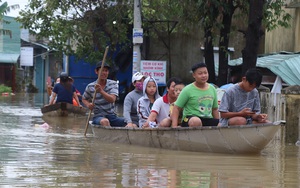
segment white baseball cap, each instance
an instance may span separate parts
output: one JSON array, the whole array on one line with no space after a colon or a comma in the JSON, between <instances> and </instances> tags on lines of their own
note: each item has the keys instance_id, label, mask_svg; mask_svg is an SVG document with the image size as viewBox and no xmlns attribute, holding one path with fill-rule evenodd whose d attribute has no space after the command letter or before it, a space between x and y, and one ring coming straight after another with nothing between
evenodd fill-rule
<instances>
[{"instance_id":1,"label":"white baseball cap","mask_svg":"<svg viewBox=\"0 0 300 188\"><path fill-rule=\"evenodd\" d=\"M132 83L133 83L138 80L140 80L145 76L139 72L137 72L133 74L132 79Z\"/></svg>"}]
</instances>

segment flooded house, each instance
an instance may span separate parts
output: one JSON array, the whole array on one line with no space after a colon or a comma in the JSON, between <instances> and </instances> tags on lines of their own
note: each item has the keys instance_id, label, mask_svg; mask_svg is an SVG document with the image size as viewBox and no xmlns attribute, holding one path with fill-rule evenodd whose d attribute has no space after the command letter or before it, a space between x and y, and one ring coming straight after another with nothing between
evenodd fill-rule
<instances>
[{"instance_id":1,"label":"flooded house","mask_svg":"<svg viewBox=\"0 0 300 188\"><path fill-rule=\"evenodd\" d=\"M2 34L0 38L0 85L3 84L3 85L11 87L13 91L15 91L17 86L16 79L16 77L17 67L15 66L19 60L20 54L20 24L15 21L14 22L14 18L5 16L4 15L3 20L8 21L0 23L0 29L5 30L9 30L10 32L11 33ZM7 22L9 22L11 22L8 24Z\"/></svg>"}]
</instances>

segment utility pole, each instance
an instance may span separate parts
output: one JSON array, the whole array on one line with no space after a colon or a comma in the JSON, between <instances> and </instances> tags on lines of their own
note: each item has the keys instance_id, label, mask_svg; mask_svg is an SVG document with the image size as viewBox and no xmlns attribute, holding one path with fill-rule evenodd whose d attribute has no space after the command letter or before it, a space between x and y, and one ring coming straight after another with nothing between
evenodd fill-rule
<instances>
[{"instance_id":1,"label":"utility pole","mask_svg":"<svg viewBox=\"0 0 300 188\"><path fill-rule=\"evenodd\" d=\"M133 65L132 69L133 75L135 72L139 72L141 71L140 67L141 55L140 46L143 42L143 33L141 15L141 0L134 0L134 19L133 38Z\"/></svg>"}]
</instances>

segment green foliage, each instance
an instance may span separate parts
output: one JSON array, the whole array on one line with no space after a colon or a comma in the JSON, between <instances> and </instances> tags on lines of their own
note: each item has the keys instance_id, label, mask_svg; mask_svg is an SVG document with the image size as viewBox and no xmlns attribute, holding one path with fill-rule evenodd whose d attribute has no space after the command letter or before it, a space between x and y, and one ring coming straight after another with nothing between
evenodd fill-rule
<instances>
[{"instance_id":1,"label":"green foliage","mask_svg":"<svg viewBox=\"0 0 300 188\"><path fill-rule=\"evenodd\" d=\"M16 5L8 6L7 2L5 2L1 4L0 7L0 22L3 23L7 24L11 23L3 19L3 16L12 9L20 8L19 7L19 5ZM12 34L11 30L1 29L0 30L0 35L3 34L1 35L6 35L10 36L11 39L12 35ZM1 0L0 1L1 3Z\"/></svg>"},{"instance_id":2,"label":"green foliage","mask_svg":"<svg viewBox=\"0 0 300 188\"><path fill-rule=\"evenodd\" d=\"M116 44L131 45L130 36L132 30L133 18L133 1L121 0L112 1L110 0L62 0L58 1L54 0L31 0L27 10L22 10L17 20L22 23L24 28L28 29L39 38L50 38L49 47L69 55L74 53L79 59L83 59L94 64L102 58L106 46L110 43L110 51L113 52L116 48ZM178 0L174 1L168 0L142 0L141 4L143 28L148 29L154 28L162 34L168 34L165 32L174 27L165 21L171 21L177 24L173 31L189 32L191 28L209 28L212 34L211 38L214 39L219 36L220 38L224 37L219 35L220 29L224 27L222 20L223 16L231 11L231 5L233 5L235 10L239 10L232 19L243 19L247 24L247 17L249 9L249 0ZM264 24L268 30L281 26L288 27L291 16L283 11L282 7L284 3L280 0L267 1L264 14Z\"/></svg>"},{"instance_id":3,"label":"green foliage","mask_svg":"<svg viewBox=\"0 0 300 188\"><path fill-rule=\"evenodd\" d=\"M2 19L8 8L8 6L7 2L5 2L1 4L0 7L0 18L2 21Z\"/></svg>"},{"instance_id":4,"label":"green foliage","mask_svg":"<svg viewBox=\"0 0 300 188\"><path fill-rule=\"evenodd\" d=\"M0 91L1 95L3 93L11 93L12 91L11 87L8 87L2 84L0 86Z\"/></svg>"},{"instance_id":5,"label":"green foliage","mask_svg":"<svg viewBox=\"0 0 300 188\"><path fill-rule=\"evenodd\" d=\"M268 1L268 2L265 7L264 16L264 21L263 19L264 24L266 27L267 31L273 30L279 26L283 27L288 28L291 26L290 22L292 18L291 15L285 12L282 7L286 6L285 5L285 2L281 0L275 0L271 1Z\"/></svg>"},{"instance_id":6,"label":"green foliage","mask_svg":"<svg viewBox=\"0 0 300 188\"><path fill-rule=\"evenodd\" d=\"M30 9L21 11L20 15L17 19L21 24L22 22L24 28L28 29L39 38L51 38L49 46L68 55L75 54L79 59L83 59L89 62L94 63L100 60L103 55L106 46L110 43L110 50L114 52L117 44L128 42L127 35L131 28L127 19L128 9L132 9L132 5L128 4L127 1L117 1L112 7L112 2L108 0L99 1L81 0L63 0L59 1L47 0L32 0L29 5Z\"/></svg>"},{"instance_id":7,"label":"green foliage","mask_svg":"<svg viewBox=\"0 0 300 188\"><path fill-rule=\"evenodd\" d=\"M166 32L171 25L166 24L165 25L166 21L170 21L177 22L177 24L173 31L178 31L189 32L192 27L200 27L202 21L203 15L204 15L200 9L203 4L203 1L193 0L179 0L175 1L165 0L143 0L142 8L143 26L145 28L153 28L152 23L157 22L156 26L158 31L162 31ZM133 15L133 10L131 10L129 15ZM157 24L160 22L162 24Z\"/></svg>"}]
</instances>

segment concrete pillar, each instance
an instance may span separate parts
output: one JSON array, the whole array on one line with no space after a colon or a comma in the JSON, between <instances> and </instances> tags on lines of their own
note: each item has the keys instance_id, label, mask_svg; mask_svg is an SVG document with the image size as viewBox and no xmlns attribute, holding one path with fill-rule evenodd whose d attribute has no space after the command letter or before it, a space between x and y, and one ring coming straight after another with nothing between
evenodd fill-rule
<instances>
[{"instance_id":1,"label":"concrete pillar","mask_svg":"<svg viewBox=\"0 0 300 188\"><path fill-rule=\"evenodd\" d=\"M281 94L285 94L286 102L286 132L285 136L286 140L286 143L291 143L293 144L297 142L299 138L299 124L300 104L300 85L295 85L282 89Z\"/></svg>"},{"instance_id":2,"label":"concrete pillar","mask_svg":"<svg viewBox=\"0 0 300 188\"><path fill-rule=\"evenodd\" d=\"M260 96L261 112L261 113L265 113L269 115L268 112L269 107L270 109L269 104L269 96L268 94L270 93L270 89L269 88L262 85L261 84L259 88L256 89L259 91ZM271 121L273 121L272 119Z\"/></svg>"},{"instance_id":3,"label":"concrete pillar","mask_svg":"<svg viewBox=\"0 0 300 188\"><path fill-rule=\"evenodd\" d=\"M298 134L300 135L300 112L299 114L298 118L299 116L298 130L299 130ZM300 147L300 137L298 137L298 141L294 144L299 147Z\"/></svg>"}]
</instances>

